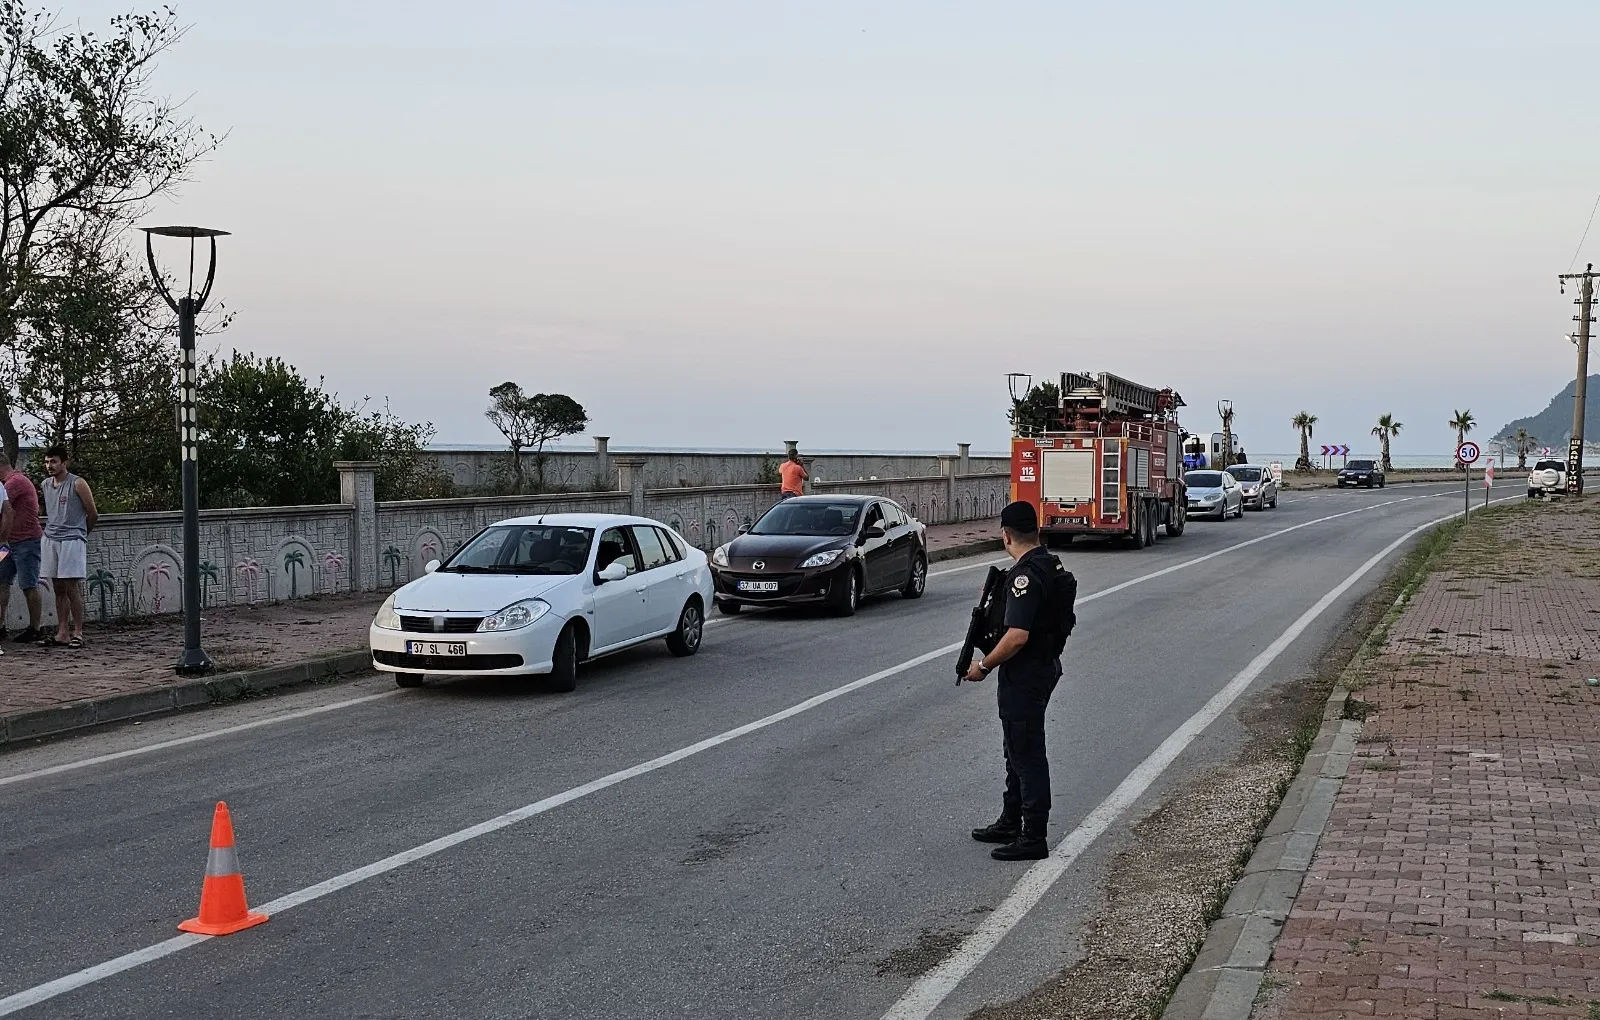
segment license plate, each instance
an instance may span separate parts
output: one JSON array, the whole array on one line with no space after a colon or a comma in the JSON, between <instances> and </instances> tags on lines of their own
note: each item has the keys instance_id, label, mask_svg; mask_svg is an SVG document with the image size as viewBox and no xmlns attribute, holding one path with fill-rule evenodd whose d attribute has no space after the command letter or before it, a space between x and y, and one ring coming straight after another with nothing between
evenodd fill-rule
<instances>
[{"instance_id":1,"label":"license plate","mask_svg":"<svg viewBox=\"0 0 1600 1020\"><path fill-rule=\"evenodd\" d=\"M738 581L737 586L738 590L748 592L765 592L774 593L778 591L778 583L774 581Z\"/></svg>"},{"instance_id":2,"label":"license plate","mask_svg":"<svg viewBox=\"0 0 1600 1020\"><path fill-rule=\"evenodd\" d=\"M461 642L406 641L407 654L437 657L463 657L467 655L467 643Z\"/></svg>"}]
</instances>

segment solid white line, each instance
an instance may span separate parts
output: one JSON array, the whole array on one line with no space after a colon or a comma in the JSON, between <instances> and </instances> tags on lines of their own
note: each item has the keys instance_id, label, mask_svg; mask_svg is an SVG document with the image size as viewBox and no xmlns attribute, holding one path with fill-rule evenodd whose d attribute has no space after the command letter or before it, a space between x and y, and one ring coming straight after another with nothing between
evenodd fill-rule
<instances>
[{"instance_id":1,"label":"solid white line","mask_svg":"<svg viewBox=\"0 0 1600 1020\"><path fill-rule=\"evenodd\" d=\"M916 980L904 995L884 1014L882 1020L926 1020L966 977L970 975L1041 899L1077 858L1149 789L1179 755L1247 690L1260 674L1316 620L1366 574L1414 536L1460 515L1452 514L1415 527L1379 551L1316 602L1151 753L1052 850L1051 856L1029 868L1000 905L939 965Z\"/></svg>"},{"instance_id":2,"label":"solid white line","mask_svg":"<svg viewBox=\"0 0 1600 1020\"><path fill-rule=\"evenodd\" d=\"M404 692L393 690L297 711L131 749L102 755L6 777L0 777L0 787L149 753L230 735L266 726L318 715L397 695ZM1341 517L1402 502L1442 494L1434 493L1373 504L1286 527L1125 582L1099 593L1079 597L1079 603L1088 602L1126 588L1294 531ZM1010 562L1007 556L929 573L932 578ZM733 618L721 617L706 621L705 626L736 622Z\"/></svg>"},{"instance_id":3,"label":"solid white line","mask_svg":"<svg viewBox=\"0 0 1600 1020\"><path fill-rule=\"evenodd\" d=\"M623 770L618 771L431 841L260 905L256 908L267 913L280 913L350 886L504 828L636 777L644 775L788 719L886 678L896 675L959 650L962 642L956 642L927 652L898 664L812 697L772 714ZM104 978L187 948L209 938L205 936L181 936L125 955L112 960L0 999L0 1016L9 1015L29 1006L64 993L93 983ZM1132 586L1214 558L1222 554L1318 522L1307 522L1273 534L1250 540L1210 554L1153 572L1109 588L1080 597L1079 604L1096 601ZM1053 874L1032 896L1018 912L1013 905L1007 915L997 911L976 934L963 943L963 948L984 933L994 931L992 938L995 944L1037 900L1054 880ZM1336 597L1391 550L1416 533L1427 528L1430 524L1413 529L1372 559L1342 585L1317 605L1322 606ZM1061 857L1068 849L1073 857L1082 849L1070 849L1069 843L1078 834L1074 833L1057 848L1057 856L1030 870L1023 881L1038 883L1040 879L1028 877L1061 859L1063 869L1072 857ZM964 970L948 972L956 976L932 1003L934 1007L993 947L991 943ZM1002 929L994 929L996 917L1014 915L1013 919ZM1113 814L1104 818L1100 828L1082 842L1085 846L1114 818ZM1259 657L1246 670L1263 668L1272 659ZM1090 819L1095 819L1104 814L1104 803ZM946 973L949 960L932 974ZM1312 617L1302 617L1303 622L1295 625L1302 630ZM1326 520L1362 511L1356 510L1334 515ZM1219 694L1209 702L1206 710L1223 695ZM1225 691L1233 689L1239 682L1237 678ZM913 992L923 986L925 979L913 987ZM1007 903L1019 895L1015 889ZM1280 646L1276 641L1269 651ZM1163 748L1175 738L1169 737ZM1280 642L1288 644L1283 637Z\"/></svg>"},{"instance_id":4,"label":"solid white line","mask_svg":"<svg viewBox=\"0 0 1600 1020\"><path fill-rule=\"evenodd\" d=\"M116 752L109 753L10 776L0 777L0 787L149 753L213 739L276 724L315 716L394 696L402 692L396 689L271 716L257 720Z\"/></svg>"}]
</instances>

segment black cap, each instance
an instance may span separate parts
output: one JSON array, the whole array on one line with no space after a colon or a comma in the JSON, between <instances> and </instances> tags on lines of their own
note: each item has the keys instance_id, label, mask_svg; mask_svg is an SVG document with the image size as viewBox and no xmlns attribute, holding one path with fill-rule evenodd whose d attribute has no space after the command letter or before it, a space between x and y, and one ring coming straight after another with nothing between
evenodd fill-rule
<instances>
[{"instance_id":1,"label":"black cap","mask_svg":"<svg viewBox=\"0 0 1600 1020\"><path fill-rule=\"evenodd\" d=\"M1031 503L1023 501L1015 501L1004 507L1000 515L1000 526L1024 533L1030 533L1038 530L1038 519L1036 509Z\"/></svg>"}]
</instances>

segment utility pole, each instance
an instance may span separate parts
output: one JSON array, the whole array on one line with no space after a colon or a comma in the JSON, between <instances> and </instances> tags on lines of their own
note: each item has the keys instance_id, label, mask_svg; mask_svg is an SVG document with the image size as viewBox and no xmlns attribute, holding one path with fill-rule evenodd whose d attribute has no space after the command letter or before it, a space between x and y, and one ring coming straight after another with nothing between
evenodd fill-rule
<instances>
[{"instance_id":1,"label":"utility pole","mask_svg":"<svg viewBox=\"0 0 1600 1020\"><path fill-rule=\"evenodd\" d=\"M1593 306L1595 274L1592 263L1587 263L1584 273L1564 274L1559 277L1563 294L1566 279L1576 279L1581 281L1580 297L1574 303L1580 306L1580 315L1573 317L1580 323L1576 341L1578 348L1574 398L1573 423L1567 462L1566 489L1569 494L1580 495L1583 490L1583 447L1585 432L1586 400L1586 386L1588 371L1588 355Z\"/></svg>"},{"instance_id":2,"label":"utility pole","mask_svg":"<svg viewBox=\"0 0 1600 1020\"><path fill-rule=\"evenodd\" d=\"M1218 410L1223 426L1223 464L1218 468L1225 471L1233 465L1233 447L1232 424L1234 414L1231 401L1225 399L1218 402Z\"/></svg>"}]
</instances>

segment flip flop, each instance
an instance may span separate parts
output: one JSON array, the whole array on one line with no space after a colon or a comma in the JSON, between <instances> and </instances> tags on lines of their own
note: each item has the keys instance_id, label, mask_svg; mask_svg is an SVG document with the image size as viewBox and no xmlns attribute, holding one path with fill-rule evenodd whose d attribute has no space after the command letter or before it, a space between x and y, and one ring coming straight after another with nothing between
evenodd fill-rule
<instances>
[{"instance_id":1,"label":"flip flop","mask_svg":"<svg viewBox=\"0 0 1600 1020\"><path fill-rule=\"evenodd\" d=\"M85 646L82 637L73 637L67 644L68 647L72 649L79 649Z\"/></svg>"},{"instance_id":2,"label":"flip flop","mask_svg":"<svg viewBox=\"0 0 1600 1020\"><path fill-rule=\"evenodd\" d=\"M53 636L48 636L37 641L36 645L40 647L58 647L64 645Z\"/></svg>"}]
</instances>

